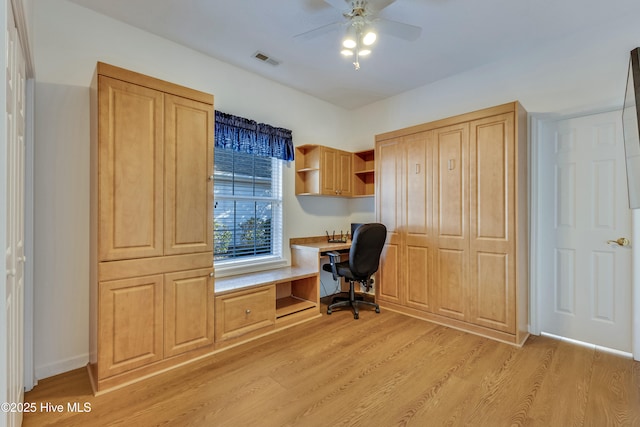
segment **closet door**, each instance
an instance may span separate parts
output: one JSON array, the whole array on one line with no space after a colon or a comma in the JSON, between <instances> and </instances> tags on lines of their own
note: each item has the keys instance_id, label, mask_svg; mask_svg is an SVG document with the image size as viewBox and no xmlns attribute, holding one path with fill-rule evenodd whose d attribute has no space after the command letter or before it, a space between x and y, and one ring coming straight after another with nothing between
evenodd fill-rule
<instances>
[{"instance_id":1,"label":"closet door","mask_svg":"<svg viewBox=\"0 0 640 427\"><path fill-rule=\"evenodd\" d=\"M470 135L470 270L469 285L470 321L479 325L515 334L515 287L516 273L515 232L516 228L515 215L515 146L514 113L508 113L471 122Z\"/></svg>"},{"instance_id":2,"label":"closet door","mask_svg":"<svg viewBox=\"0 0 640 427\"><path fill-rule=\"evenodd\" d=\"M165 230L164 255L204 252L213 252L213 180L209 178L213 175L213 113L211 105L167 94L165 100Z\"/></svg>"},{"instance_id":3,"label":"closet door","mask_svg":"<svg viewBox=\"0 0 640 427\"><path fill-rule=\"evenodd\" d=\"M162 123L163 109L163 96L161 92L107 77L99 76L99 180L99 261L106 261L163 255L163 129Z\"/></svg>"},{"instance_id":4,"label":"closet door","mask_svg":"<svg viewBox=\"0 0 640 427\"><path fill-rule=\"evenodd\" d=\"M432 223L433 219L433 177L431 132L422 132L408 136L403 139L404 173L404 190L405 208L403 213L405 236L405 240L403 258L407 260L405 297L407 306L425 311L432 311L433 285L433 266L435 237L433 233Z\"/></svg>"},{"instance_id":5,"label":"closet door","mask_svg":"<svg viewBox=\"0 0 640 427\"><path fill-rule=\"evenodd\" d=\"M465 284L467 280L469 256L468 169L469 123L434 129L434 195L434 225L438 250L434 253L437 290L434 303L435 313L460 320L466 319L466 305Z\"/></svg>"},{"instance_id":6,"label":"closet door","mask_svg":"<svg viewBox=\"0 0 640 427\"><path fill-rule=\"evenodd\" d=\"M402 302L401 293L402 273L405 265L401 260L401 218L403 207L401 186L402 162L402 148L400 138L379 143L376 148L376 173L382 178L377 180L376 199L376 205L377 219L387 227L387 237L381 258L380 266L378 271L377 290L377 297L382 301L398 303Z\"/></svg>"}]
</instances>

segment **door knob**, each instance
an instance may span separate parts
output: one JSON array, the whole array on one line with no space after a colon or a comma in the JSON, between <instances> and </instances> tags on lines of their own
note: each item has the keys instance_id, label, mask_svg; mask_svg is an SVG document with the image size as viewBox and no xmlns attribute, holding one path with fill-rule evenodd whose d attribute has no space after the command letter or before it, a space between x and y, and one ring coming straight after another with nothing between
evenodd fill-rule
<instances>
[{"instance_id":1,"label":"door knob","mask_svg":"<svg viewBox=\"0 0 640 427\"><path fill-rule=\"evenodd\" d=\"M624 237L622 237L615 240L609 240L608 239L607 244L611 245L616 244L620 246L629 246L630 244L630 240Z\"/></svg>"}]
</instances>

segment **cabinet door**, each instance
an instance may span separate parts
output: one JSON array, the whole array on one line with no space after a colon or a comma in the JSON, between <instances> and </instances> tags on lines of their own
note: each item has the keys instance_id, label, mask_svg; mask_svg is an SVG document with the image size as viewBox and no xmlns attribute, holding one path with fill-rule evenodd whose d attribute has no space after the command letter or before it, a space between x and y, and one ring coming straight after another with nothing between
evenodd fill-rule
<instances>
[{"instance_id":1,"label":"cabinet door","mask_svg":"<svg viewBox=\"0 0 640 427\"><path fill-rule=\"evenodd\" d=\"M156 275L136 278L103 282L99 284L98 330L99 336L98 361L98 378L102 379L163 359L163 337L162 333L163 317L163 275Z\"/></svg>"},{"instance_id":2,"label":"cabinet door","mask_svg":"<svg viewBox=\"0 0 640 427\"><path fill-rule=\"evenodd\" d=\"M515 333L516 322L515 315L515 285L516 275L515 262L516 258L515 249L515 142L514 113L508 113L471 122L470 137L470 268L469 286L470 321L480 325L510 333Z\"/></svg>"},{"instance_id":3,"label":"cabinet door","mask_svg":"<svg viewBox=\"0 0 640 427\"><path fill-rule=\"evenodd\" d=\"M377 277L376 296L382 301L398 303L402 301L401 288L403 267L401 252L401 229L402 197L401 183L402 163L402 148L399 139L380 142L376 148L376 170L379 174L376 190L376 219L387 227L387 237L381 257L381 261Z\"/></svg>"},{"instance_id":4,"label":"cabinet door","mask_svg":"<svg viewBox=\"0 0 640 427\"><path fill-rule=\"evenodd\" d=\"M407 260L406 285L405 293L407 306L426 311L432 311L433 277L433 259L435 238L432 227L433 207L432 197L433 193L432 158L431 150L432 146L430 139L431 132L423 132L403 138L404 152L404 187L405 209L403 213L405 234L404 256Z\"/></svg>"},{"instance_id":5,"label":"cabinet door","mask_svg":"<svg viewBox=\"0 0 640 427\"><path fill-rule=\"evenodd\" d=\"M163 129L162 123L163 109L163 96L160 92L118 80L99 76L99 127L98 131L99 175L98 180L99 190L99 234L98 255L100 261L138 258L163 255Z\"/></svg>"},{"instance_id":6,"label":"cabinet door","mask_svg":"<svg viewBox=\"0 0 640 427\"><path fill-rule=\"evenodd\" d=\"M320 173L321 185L321 194L326 195L337 195L338 188L337 183L336 169L337 167L337 150L326 147L322 147L321 150Z\"/></svg>"},{"instance_id":7,"label":"cabinet door","mask_svg":"<svg viewBox=\"0 0 640 427\"><path fill-rule=\"evenodd\" d=\"M433 130L434 140L434 200L435 222L434 227L437 243L437 250L434 255L437 293L434 299L435 312L441 315L461 320L466 319L467 304L464 285L467 281L469 252L468 207L468 165L469 123L461 124Z\"/></svg>"},{"instance_id":8,"label":"cabinet door","mask_svg":"<svg viewBox=\"0 0 640 427\"><path fill-rule=\"evenodd\" d=\"M164 254L177 254L213 251L213 181L209 178L213 173L213 105L198 102L170 95L165 95L165 235Z\"/></svg>"},{"instance_id":9,"label":"cabinet door","mask_svg":"<svg viewBox=\"0 0 640 427\"><path fill-rule=\"evenodd\" d=\"M336 171L338 186L338 194L341 196L352 196L353 192L352 185L353 177L352 170L353 154L345 151L337 151L338 167Z\"/></svg>"},{"instance_id":10,"label":"cabinet door","mask_svg":"<svg viewBox=\"0 0 640 427\"><path fill-rule=\"evenodd\" d=\"M193 270L166 274L164 278L164 355L168 357L213 344L214 334L214 291L212 269Z\"/></svg>"}]
</instances>

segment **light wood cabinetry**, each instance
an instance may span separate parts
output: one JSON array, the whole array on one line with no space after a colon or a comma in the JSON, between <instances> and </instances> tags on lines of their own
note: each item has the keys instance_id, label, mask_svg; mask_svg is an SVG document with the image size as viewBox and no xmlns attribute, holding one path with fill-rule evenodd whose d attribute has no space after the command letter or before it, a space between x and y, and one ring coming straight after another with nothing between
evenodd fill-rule
<instances>
[{"instance_id":1,"label":"light wood cabinetry","mask_svg":"<svg viewBox=\"0 0 640 427\"><path fill-rule=\"evenodd\" d=\"M377 295L381 303L393 309L519 345L526 340L528 316L526 170L526 111L516 102L376 136L376 169L379 178L376 191L377 219L388 227L388 236L378 277Z\"/></svg>"},{"instance_id":2,"label":"light wood cabinetry","mask_svg":"<svg viewBox=\"0 0 640 427\"><path fill-rule=\"evenodd\" d=\"M211 175L213 171L213 96L99 62L92 86L91 201L91 345L90 368L94 387L98 391L174 365L212 348L214 340L213 304L213 196Z\"/></svg>"},{"instance_id":3,"label":"light wood cabinetry","mask_svg":"<svg viewBox=\"0 0 640 427\"><path fill-rule=\"evenodd\" d=\"M365 150L353 154L353 173L354 177L353 184L353 196L357 197L372 196L375 194L375 150Z\"/></svg>"},{"instance_id":4,"label":"light wood cabinetry","mask_svg":"<svg viewBox=\"0 0 640 427\"><path fill-rule=\"evenodd\" d=\"M295 161L296 165L296 178L295 189L296 195L337 196L345 197L373 195L374 189L373 173L374 167L373 150L369 150L355 154L345 151L318 145L304 145L296 147Z\"/></svg>"},{"instance_id":5,"label":"light wood cabinetry","mask_svg":"<svg viewBox=\"0 0 640 427\"><path fill-rule=\"evenodd\" d=\"M287 326L319 316L319 270L315 262L306 266L290 267L226 277L218 279L216 285L215 308L216 315L215 330L215 340L221 346L236 343L240 339L245 340L249 338L271 332L282 326Z\"/></svg>"},{"instance_id":6,"label":"light wood cabinetry","mask_svg":"<svg viewBox=\"0 0 640 427\"><path fill-rule=\"evenodd\" d=\"M275 287L272 285L251 289L243 290L216 297L216 311L218 318L216 325L216 340L225 340L243 335L253 331L275 326Z\"/></svg>"}]
</instances>

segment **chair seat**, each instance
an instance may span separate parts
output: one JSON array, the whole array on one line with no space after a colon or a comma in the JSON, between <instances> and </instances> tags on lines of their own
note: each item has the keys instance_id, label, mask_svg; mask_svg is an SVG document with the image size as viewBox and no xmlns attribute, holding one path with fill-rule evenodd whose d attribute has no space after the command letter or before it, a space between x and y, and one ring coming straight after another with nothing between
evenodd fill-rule
<instances>
[{"instance_id":1,"label":"chair seat","mask_svg":"<svg viewBox=\"0 0 640 427\"><path fill-rule=\"evenodd\" d=\"M349 267L349 261L345 261L341 262L335 264L338 276L344 277L348 281L354 280L355 281L365 280L368 278L362 278L354 277ZM332 272L332 268L331 264L324 264L322 269L328 272Z\"/></svg>"}]
</instances>

